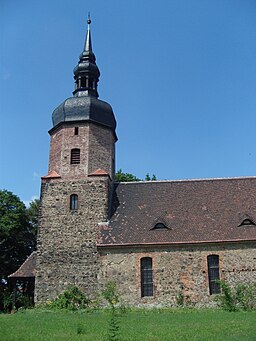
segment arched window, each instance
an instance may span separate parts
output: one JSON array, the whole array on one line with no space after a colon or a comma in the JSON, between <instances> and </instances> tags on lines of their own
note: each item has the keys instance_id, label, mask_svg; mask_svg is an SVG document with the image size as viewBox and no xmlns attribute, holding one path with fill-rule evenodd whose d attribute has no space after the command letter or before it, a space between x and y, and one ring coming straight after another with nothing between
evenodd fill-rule
<instances>
[{"instance_id":1,"label":"arched window","mask_svg":"<svg viewBox=\"0 0 256 341\"><path fill-rule=\"evenodd\" d=\"M74 194L73 193L70 197L70 210L73 211L74 211L78 209L78 195Z\"/></svg>"},{"instance_id":2,"label":"arched window","mask_svg":"<svg viewBox=\"0 0 256 341\"><path fill-rule=\"evenodd\" d=\"M80 149L76 148L75 148L71 150L71 164L80 164Z\"/></svg>"},{"instance_id":3,"label":"arched window","mask_svg":"<svg viewBox=\"0 0 256 341\"><path fill-rule=\"evenodd\" d=\"M141 258L141 297L149 296L153 296L153 277L152 262L152 258L148 257L143 257L145 258Z\"/></svg>"},{"instance_id":4,"label":"arched window","mask_svg":"<svg viewBox=\"0 0 256 341\"><path fill-rule=\"evenodd\" d=\"M220 293L220 283L218 282L220 278L219 275L219 256L217 255L210 255L207 257L208 269L209 287L210 295Z\"/></svg>"}]
</instances>

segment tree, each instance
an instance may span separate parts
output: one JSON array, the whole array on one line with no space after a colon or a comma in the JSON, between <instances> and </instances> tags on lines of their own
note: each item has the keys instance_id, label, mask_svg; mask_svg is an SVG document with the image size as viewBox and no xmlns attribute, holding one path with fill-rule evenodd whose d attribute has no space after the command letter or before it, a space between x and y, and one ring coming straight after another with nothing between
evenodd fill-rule
<instances>
[{"instance_id":1,"label":"tree","mask_svg":"<svg viewBox=\"0 0 256 341\"><path fill-rule=\"evenodd\" d=\"M35 249L36 245L37 217L38 215L38 201L33 201L28 209L27 209L22 201L15 195L13 193L6 190L0 190L0 309L2 308L1 295L6 290L8 275L16 271L19 267L31 253Z\"/></svg>"},{"instance_id":2,"label":"tree","mask_svg":"<svg viewBox=\"0 0 256 341\"><path fill-rule=\"evenodd\" d=\"M118 182L127 182L136 181L140 181L142 180L138 178L134 175L130 173L124 173L123 174L122 169L120 169L116 172L115 177L115 181Z\"/></svg>"},{"instance_id":3,"label":"tree","mask_svg":"<svg viewBox=\"0 0 256 341\"><path fill-rule=\"evenodd\" d=\"M116 172L115 177L115 181L118 182L126 182L139 181L143 181L143 180L138 178L134 175L130 173L126 173L122 172L122 169L120 169ZM155 175L153 174L151 178L148 172L145 177L145 181L156 181L157 179Z\"/></svg>"},{"instance_id":4,"label":"tree","mask_svg":"<svg viewBox=\"0 0 256 341\"><path fill-rule=\"evenodd\" d=\"M156 181L157 180L156 175L153 174L151 178L149 174L150 173L147 173L145 179L145 181Z\"/></svg>"},{"instance_id":5,"label":"tree","mask_svg":"<svg viewBox=\"0 0 256 341\"><path fill-rule=\"evenodd\" d=\"M34 250L36 246L37 231L38 229L38 222L39 208L40 200L38 199L34 199L34 200L30 202L29 206L27 209L27 216L29 220L31 234L32 239L31 240L31 246Z\"/></svg>"}]
</instances>

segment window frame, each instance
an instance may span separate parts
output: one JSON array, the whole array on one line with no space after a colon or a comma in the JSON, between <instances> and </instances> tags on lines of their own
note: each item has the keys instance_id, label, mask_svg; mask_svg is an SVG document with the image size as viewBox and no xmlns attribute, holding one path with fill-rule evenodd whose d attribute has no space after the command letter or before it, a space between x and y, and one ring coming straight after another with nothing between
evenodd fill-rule
<instances>
[{"instance_id":1,"label":"window frame","mask_svg":"<svg viewBox=\"0 0 256 341\"><path fill-rule=\"evenodd\" d=\"M80 127L76 126L74 128L74 135L77 135L75 136L79 135L79 128Z\"/></svg>"},{"instance_id":2,"label":"window frame","mask_svg":"<svg viewBox=\"0 0 256 341\"><path fill-rule=\"evenodd\" d=\"M213 254L207 256L208 277L209 287L209 291L210 295L217 294L219 294L221 291L220 283L216 281L220 281L219 255Z\"/></svg>"},{"instance_id":3,"label":"window frame","mask_svg":"<svg viewBox=\"0 0 256 341\"><path fill-rule=\"evenodd\" d=\"M78 148L73 148L72 150L71 148L70 157L70 164L80 164L80 149Z\"/></svg>"},{"instance_id":4,"label":"window frame","mask_svg":"<svg viewBox=\"0 0 256 341\"><path fill-rule=\"evenodd\" d=\"M140 259L140 264L141 284L141 297L150 297L154 296L154 288L153 269L153 261L151 257L144 257Z\"/></svg>"},{"instance_id":5,"label":"window frame","mask_svg":"<svg viewBox=\"0 0 256 341\"><path fill-rule=\"evenodd\" d=\"M70 211L72 211L73 212L78 210L78 195L76 194L71 194L70 197L69 201L69 205Z\"/></svg>"}]
</instances>

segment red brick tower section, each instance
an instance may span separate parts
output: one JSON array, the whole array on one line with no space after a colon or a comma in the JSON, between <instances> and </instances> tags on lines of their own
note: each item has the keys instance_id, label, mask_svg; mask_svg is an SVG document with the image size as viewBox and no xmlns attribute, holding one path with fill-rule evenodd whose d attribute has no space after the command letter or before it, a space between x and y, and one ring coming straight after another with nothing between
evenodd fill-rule
<instances>
[{"instance_id":1,"label":"red brick tower section","mask_svg":"<svg viewBox=\"0 0 256 341\"><path fill-rule=\"evenodd\" d=\"M99 257L96 245L99 224L107 222L109 218L111 190L115 171L115 143L117 139L115 131L116 125L114 114L110 105L98 99L97 86L100 74L92 48L89 17L88 27L84 49L80 56L78 64L74 70L75 88L72 97L67 99L55 109L52 116L53 122L53 127L49 132L51 137L48 175L42 177L40 220L39 227L35 295L35 301L38 303L53 299L71 285L75 285L85 290L89 297L94 296L98 290Z\"/></svg>"},{"instance_id":2,"label":"red brick tower section","mask_svg":"<svg viewBox=\"0 0 256 341\"><path fill-rule=\"evenodd\" d=\"M64 124L50 131L51 139L50 146L49 169L49 173L53 171L57 172L64 179L82 179L98 169L102 169L113 179L115 171L115 144L116 138L111 129L105 126L93 123L94 122L74 122L76 123Z\"/></svg>"}]
</instances>

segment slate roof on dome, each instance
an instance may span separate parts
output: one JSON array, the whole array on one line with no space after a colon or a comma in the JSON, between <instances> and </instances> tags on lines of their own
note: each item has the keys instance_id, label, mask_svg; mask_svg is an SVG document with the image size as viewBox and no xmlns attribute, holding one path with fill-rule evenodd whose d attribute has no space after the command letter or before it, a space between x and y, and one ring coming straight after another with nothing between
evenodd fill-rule
<instances>
[{"instance_id":1,"label":"slate roof on dome","mask_svg":"<svg viewBox=\"0 0 256 341\"><path fill-rule=\"evenodd\" d=\"M113 111L111 107L108 103L98 99L92 96L82 96L80 97L71 97L67 99L53 111L52 117L53 127L55 127L59 124L63 122L82 121L91 121L103 125L107 126L115 131L116 126L116 122Z\"/></svg>"},{"instance_id":2,"label":"slate roof on dome","mask_svg":"<svg viewBox=\"0 0 256 341\"><path fill-rule=\"evenodd\" d=\"M11 278L24 278L35 277L36 261L36 253L35 251L30 254L30 255L19 268L17 271L7 277Z\"/></svg>"},{"instance_id":3,"label":"slate roof on dome","mask_svg":"<svg viewBox=\"0 0 256 341\"><path fill-rule=\"evenodd\" d=\"M256 223L256 177L245 178L210 179L200 180L164 181L120 183L116 185L113 201L112 215L108 224L100 224L98 246L104 246L162 244L179 244L211 242L246 241L256 241L256 226L239 226L246 217ZM156 223L162 223L168 228L164 229L153 229Z\"/></svg>"}]
</instances>

